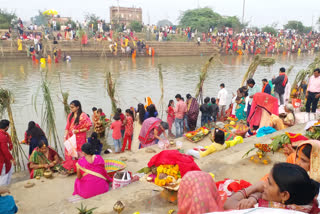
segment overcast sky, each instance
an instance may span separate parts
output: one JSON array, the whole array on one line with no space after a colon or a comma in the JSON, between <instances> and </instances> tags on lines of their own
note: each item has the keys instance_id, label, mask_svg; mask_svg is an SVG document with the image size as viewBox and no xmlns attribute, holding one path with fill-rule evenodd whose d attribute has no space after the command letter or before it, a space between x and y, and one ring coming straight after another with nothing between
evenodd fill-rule
<instances>
[{"instance_id":1,"label":"overcast sky","mask_svg":"<svg viewBox=\"0 0 320 214\"><path fill-rule=\"evenodd\" d=\"M312 26L312 18L314 15L314 25L320 14L320 0L246 0L245 15L245 20L250 21L250 25L259 27L277 22L279 28L289 20L301 20L305 25ZM162 19L168 19L177 25L178 19L182 11L197 8L199 3L200 7L208 6L220 14L225 15L242 17L242 8L243 0L119 0L119 5L129 7L133 6L142 8L143 12L143 20L145 24L149 23L148 17L150 17L150 23L153 24ZM57 10L61 16L69 16L76 20L83 21L85 13L94 13L109 22L109 6L117 6L117 0L54 0L50 1L46 0L34 0L30 1L18 0L0 0L0 8L16 12L17 16L25 20L29 20L38 10L51 9Z\"/></svg>"}]
</instances>

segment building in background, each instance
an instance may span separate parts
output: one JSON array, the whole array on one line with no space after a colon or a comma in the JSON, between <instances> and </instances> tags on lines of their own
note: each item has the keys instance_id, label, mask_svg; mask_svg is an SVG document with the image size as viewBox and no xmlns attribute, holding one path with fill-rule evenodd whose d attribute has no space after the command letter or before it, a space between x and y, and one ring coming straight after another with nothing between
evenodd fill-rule
<instances>
[{"instance_id":1,"label":"building in background","mask_svg":"<svg viewBox=\"0 0 320 214\"><path fill-rule=\"evenodd\" d=\"M117 7L113 6L111 7L110 8L110 20L111 24L116 24L120 23L121 24L128 25L133 21L137 21L141 23L142 25L142 9L140 8L135 8L121 7Z\"/></svg>"}]
</instances>

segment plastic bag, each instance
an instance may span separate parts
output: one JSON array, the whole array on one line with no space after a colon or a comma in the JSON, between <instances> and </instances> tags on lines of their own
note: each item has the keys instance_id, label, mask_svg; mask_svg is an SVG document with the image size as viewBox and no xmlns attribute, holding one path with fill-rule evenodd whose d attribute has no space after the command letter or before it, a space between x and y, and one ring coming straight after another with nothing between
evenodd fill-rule
<instances>
[{"instance_id":1,"label":"plastic bag","mask_svg":"<svg viewBox=\"0 0 320 214\"><path fill-rule=\"evenodd\" d=\"M76 137L74 133L73 135L64 142L64 145L69 155L76 158L78 157L77 148Z\"/></svg>"},{"instance_id":2,"label":"plastic bag","mask_svg":"<svg viewBox=\"0 0 320 214\"><path fill-rule=\"evenodd\" d=\"M121 188L130 184L131 182L131 177L129 172L127 171L123 171L121 172L117 172L114 176L113 180L112 189L114 189ZM120 175L118 174L122 174L122 178L116 178Z\"/></svg>"},{"instance_id":3,"label":"plastic bag","mask_svg":"<svg viewBox=\"0 0 320 214\"><path fill-rule=\"evenodd\" d=\"M159 148L163 150L166 149L168 149L170 145L169 141L167 140L160 140L158 143Z\"/></svg>"}]
</instances>

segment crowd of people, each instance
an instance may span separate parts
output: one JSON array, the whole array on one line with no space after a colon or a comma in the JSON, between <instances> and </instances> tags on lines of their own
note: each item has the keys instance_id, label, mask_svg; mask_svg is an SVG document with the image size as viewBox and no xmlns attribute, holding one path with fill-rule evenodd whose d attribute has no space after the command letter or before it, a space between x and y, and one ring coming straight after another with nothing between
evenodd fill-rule
<instances>
[{"instance_id":1,"label":"crowd of people","mask_svg":"<svg viewBox=\"0 0 320 214\"><path fill-rule=\"evenodd\" d=\"M40 178L48 171L52 171L67 175L76 173L77 177L75 181L73 194L88 198L107 192L112 181L105 170L104 161L100 155L103 151L106 155L111 152L110 148L104 146L100 140L104 135L107 127L111 128L115 154L131 151L133 147L141 149L160 143L168 142L168 138L180 138L186 132L195 130L198 125L198 117L201 112L200 126L215 127L216 122L222 122L227 118L233 118L244 121L250 128L247 135L254 135L261 127L271 127L280 130L294 125L296 121L293 107L290 101L291 87L286 74L286 69L282 67L279 71L279 75L269 80L261 79L262 89L252 77L248 79L245 86L239 88L233 97L230 105L228 105L228 91L224 83L220 83L220 89L216 97L205 97L204 102L200 104L196 98L187 93L185 98L180 94L175 94L175 100L170 100L168 104L166 121L160 119L158 110L150 97L145 97L145 104L139 103L136 108L132 107L126 109L124 115L120 108L116 109L111 122L107 119L101 108L93 107L91 119L87 113L83 112L81 104L77 99L70 103L71 112L67 118L64 137L65 143L64 158L61 158L57 151L50 147L45 133L37 123L30 121L23 142L29 146L29 160L28 167L30 174L30 178ZM316 152L319 152L320 145L319 141L306 141L299 145L296 151L291 147L287 165L283 163L275 164L265 183L260 182L233 195L223 205L217 195L217 190L211 176L204 172L190 172L182 180L178 196L179 213L203 213L203 210L210 211L251 208L254 204L258 203L260 207L277 207L302 211L309 213L317 213L318 205L315 199L319 192L319 179L318 167L320 162ZM10 151L14 148L8 131L11 122L5 119L0 121L0 186L9 185L13 171L13 167L16 163ZM320 69L316 68L307 85L296 89L305 94L307 99L306 108L308 120L315 119L315 114L320 96ZM225 134L222 129L214 128L214 141L207 151L192 155L198 158L206 156L213 151L219 151L225 148ZM205 196L200 192L206 190L201 187L198 192L191 189L197 188L198 182L190 186L195 178L206 180L204 188L209 188L210 195ZM284 107L283 114L278 115L279 107ZM203 203L203 207L196 206L198 202ZM175 136L172 129L175 125ZM199 201L193 199L198 196ZM11 209L17 209L13 205ZM13 201L10 197L6 199ZM191 197L186 197L187 193Z\"/></svg>"}]
</instances>

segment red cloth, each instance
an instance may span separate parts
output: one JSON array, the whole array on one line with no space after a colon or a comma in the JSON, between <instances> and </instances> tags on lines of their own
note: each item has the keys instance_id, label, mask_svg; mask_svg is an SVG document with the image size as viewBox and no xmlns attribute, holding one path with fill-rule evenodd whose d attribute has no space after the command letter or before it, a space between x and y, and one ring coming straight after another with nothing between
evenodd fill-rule
<instances>
[{"instance_id":1,"label":"red cloth","mask_svg":"<svg viewBox=\"0 0 320 214\"><path fill-rule=\"evenodd\" d=\"M180 172L182 178L187 172L192 171L201 171L200 169L194 161L192 157L192 156L187 155L183 154L176 150L165 150L161 152L152 157L148 164L148 167L163 165L173 165L177 164L179 167Z\"/></svg>"},{"instance_id":2,"label":"red cloth","mask_svg":"<svg viewBox=\"0 0 320 214\"><path fill-rule=\"evenodd\" d=\"M292 143L300 141L304 141L309 140L308 138L300 134L291 133L287 133L288 137L290 138L290 142Z\"/></svg>"},{"instance_id":3,"label":"red cloth","mask_svg":"<svg viewBox=\"0 0 320 214\"><path fill-rule=\"evenodd\" d=\"M269 114L273 114L278 115L278 99L266 93L258 92L260 93L256 93L253 97L252 106L251 104L250 112L249 116L247 120L249 123L251 128L254 126L259 126L261 118L262 113L262 109L265 109Z\"/></svg>"},{"instance_id":4,"label":"red cloth","mask_svg":"<svg viewBox=\"0 0 320 214\"><path fill-rule=\"evenodd\" d=\"M125 119L125 116L122 112L120 115L121 124L122 122L121 130L125 130L125 125L123 124Z\"/></svg>"},{"instance_id":5,"label":"red cloth","mask_svg":"<svg viewBox=\"0 0 320 214\"><path fill-rule=\"evenodd\" d=\"M240 180L239 182L237 181L233 182L228 185L228 190L233 192L237 192L242 189L245 188L246 188L252 185L252 184L244 180Z\"/></svg>"},{"instance_id":6,"label":"red cloth","mask_svg":"<svg viewBox=\"0 0 320 214\"><path fill-rule=\"evenodd\" d=\"M13 146L10 136L6 131L0 129L0 174L1 174L3 166L4 163L6 168L6 173L8 173L10 171L11 167L11 160L13 160L13 158L10 152L11 149L12 151Z\"/></svg>"},{"instance_id":7,"label":"red cloth","mask_svg":"<svg viewBox=\"0 0 320 214\"><path fill-rule=\"evenodd\" d=\"M288 76L284 73L280 73L279 76L283 76L282 75L284 76L284 80L283 81L282 86L285 87L288 79Z\"/></svg>"}]
</instances>

